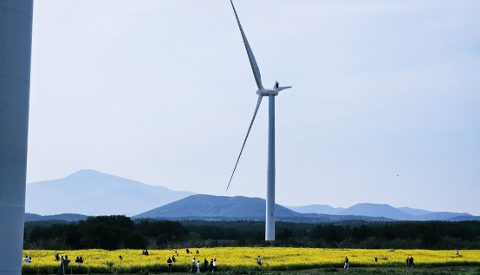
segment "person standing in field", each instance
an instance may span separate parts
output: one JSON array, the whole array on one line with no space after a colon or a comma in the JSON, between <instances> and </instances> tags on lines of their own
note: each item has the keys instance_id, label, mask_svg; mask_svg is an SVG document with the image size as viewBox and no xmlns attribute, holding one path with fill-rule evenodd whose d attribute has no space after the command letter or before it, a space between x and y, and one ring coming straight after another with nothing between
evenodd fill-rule
<instances>
[{"instance_id":1,"label":"person standing in field","mask_svg":"<svg viewBox=\"0 0 480 275\"><path fill-rule=\"evenodd\" d=\"M410 267L410 259L408 256L406 259L406 264L407 268Z\"/></svg>"},{"instance_id":2,"label":"person standing in field","mask_svg":"<svg viewBox=\"0 0 480 275\"><path fill-rule=\"evenodd\" d=\"M212 264L213 268L212 267L212 272L216 271L217 267L217 264L216 259L214 259Z\"/></svg>"},{"instance_id":3,"label":"person standing in field","mask_svg":"<svg viewBox=\"0 0 480 275\"><path fill-rule=\"evenodd\" d=\"M201 263L200 265L200 260L198 260L197 263L197 274L200 273Z\"/></svg>"},{"instance_id":4,"label":"person standing in field","mask_svg":"<svg viewBox=\"0 0 480 275\"><path fill-rule=\"evenodd\" d=\"M193 272L195 269L195 261L196 263L195 258L193 258L191 262L191 268L190 272Z\"/></svg>"},{"instance_id":5,"label":"person standing in field","mask_svg":"<svg viewBox=\"0 0 480 275\"><path fill-rule=\"evenodd\" d=\"M349 269L349 261L348 257L345 257L345 261L344 268Z\"/></svg>"},{"instance_id":6,"label":"person standing in field","mask_svg":"<svg viewBox=\"0 0 480 275\"><path fill-rule=\"evenodd\" d=\"M209 263L207 259L205 258L204 257L203 267L205 272L209 271L208 270L208 265Z\"/></svg>"},{"instance_id":7,"label":"person standing in field","mask_svg":"<svg viewBox=\"0 0 480 275\"><path fill-rule=\"evenodd\" d=\"M213 259L211 259L210 264L210 268L209 266L210 271L214 272L213 271Z\"/></svg>"},{"instance_id":8,"label":"person standing in field","mask_svg":"<svg viewBox=\"0 0 480 275\"><path fill-rule=\"evenodd\" d=\"M409 264L409 266L413 268L414 266L414 258L412 257L410 257Z\"/></svg>"},{"instance_id":9,"label":"person standing in field","mask_svg":"<svg viewBox=\"0 0 480 275\"><path fill-rule=\"evenodd\" d=\"M57 272L57 275L65 275L65 271L66 271L70 262L69 258L68 260L68 255L65 255L65 259L62 255L61 262L61 264Z\"/></svg>"},{"instance_id":10,"label":"person standing in field","mask_svg":"<svg viewBox=\"0 0 480 275\"><path fill-rule=\"evenodd\" d=\"M170 258L169 257L167 261L168 267L168 272L171 272L172 270L172 259Z\"/></svg>"},{"instance_id":11,"label":"person standing in field","mask_svg":"<svg viewBox=\"0 0 480 275\"><path fill-rule=\"evenodd\" d=\"M257 258L257 264L261 266L262 265L261 258L259 255Z\"/></svg>"},{"instance_id":12,"label":"person standing in field","mask_svg":"<svg viewBox=\"0 0 480 275\"><path fill-rule=\"evenodd\" d=\"M377 263L377 256L375 256L374 259L375 263Z\"/></svg>"}]
</instances>

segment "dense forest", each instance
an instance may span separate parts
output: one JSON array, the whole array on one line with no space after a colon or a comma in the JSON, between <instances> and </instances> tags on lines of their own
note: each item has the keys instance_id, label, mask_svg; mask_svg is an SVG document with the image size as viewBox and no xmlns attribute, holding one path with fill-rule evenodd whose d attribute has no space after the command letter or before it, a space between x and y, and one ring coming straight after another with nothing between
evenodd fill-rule
<instances>
[{"instance_id":1,"label":"dense forest","mask_svg":"<svg viewBox=\"0 0 480 275\"><path fill-rule=\"evenodd\" d=\"M110 250L126 248L135 249L170 249L190 247L249 246L285 246L335 248L403 249L480 249L480 221L447 222L441 221L409 222L376 222L346 221L334 224L317 224L276 222L276 241L272 243L264 241L264 221L180 221L158 220L132 220L128 217L122 216L96 216L77 222L47 221L25 223L24 249L83 249L98 248Z\"/></svg>"}]
</instances>

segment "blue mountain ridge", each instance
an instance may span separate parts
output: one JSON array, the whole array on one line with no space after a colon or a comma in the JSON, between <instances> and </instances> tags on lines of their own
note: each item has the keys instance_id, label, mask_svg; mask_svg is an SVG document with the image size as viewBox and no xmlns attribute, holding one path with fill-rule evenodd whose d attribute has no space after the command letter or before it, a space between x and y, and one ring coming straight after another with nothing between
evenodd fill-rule
<instances>
[{"instance_id":1,"label":"blue mountain ridge","mask_svg":"<svg viewBox=\"0 0 480 275\"><path fill-rule=\"evenodd\" d=\"M76 213L95 216L100 215L124 215L131 216L174 201L184 198L193 194L192 192L188 192L174 191L164 187L148 185L140 182L116 176L102 173L93 170L85 169L74 173L62 179L50 180L31 183L27 184L26 193L26 212L44 215L53 215L61 213Z\"/></svg>"},{"instance_id":2,"label":"blue mountain ridge","mask_svg":"<svg viewBox=\"0 0 480 275\"><path fill-rule=\"evenodd\" d=\"M197 194L148 211L134 216L131 218L172 219L251 219L260 220L265 219L265 200L260 198L236 197L229 197ZM460 216L467 220L474 219L469 213L429 212L428 214L416 216L406 213L398 209L385 204L379 204L361 203L340 211L335 215L319 213L299 213L277 204L275 214L277 219L287 221L296 221L309 222L308 220L329 222L345 220L387 221L402 220L445 220Z\"/></svg>"},{"instance_id":3,"label":"blue mountain ridge","mask_svg":"<svg viewBox=\"0 0 480 275\"><path fill-rule=\"evenodd\" d=\"M26 212L40 214L40 216L33 214L27 214L25 220L66 219L67 216L55 215L62 213L76 213L87 216L110 215L125 215L134 218L154 218L183 219L191 218L212 219L265 219L265 200L259 198L215 196L211 195L195 195L191 192L174 191L164 187L148 185L135 181L86 169L72 174L62 179L45 181L27 184ZM450 220L478 220L478 218L466 213L434 212L406 207L395 208L387 204L360 203L348 208L336 208L326 205L291 206L287 207L276 204L276 218L293 221L330 222L349 219L356 220ZM83 219L79 216L72 219Z\"/></svg>"}]
</instances>

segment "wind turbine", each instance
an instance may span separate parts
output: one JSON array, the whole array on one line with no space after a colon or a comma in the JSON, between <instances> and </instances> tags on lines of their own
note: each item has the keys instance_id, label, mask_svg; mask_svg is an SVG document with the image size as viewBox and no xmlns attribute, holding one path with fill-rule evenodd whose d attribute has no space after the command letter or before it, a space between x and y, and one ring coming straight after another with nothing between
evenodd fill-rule
<instances>
[{"instance_id":1,"label":"wind turbine","mask_svg":"<svg viewBox=\"0 0 480 275\"><path fill-rule=\"evenodd\" d=\"M280 87L277 81L272 89L265 89L262 84L260 71L254 56L244 32L232 1L230 0L243 40L258 89L256 92L258 96L256 107L245 138L243 143L233 171L228 184L227 189L228 190L242 153L263 97L268 95L269 101L269 123L268 146L268 157L267 180L266 213L265 240L268 241L275 241L275 96L277 96L279 91L290 88L292 86Z\"/></svg>"}]
</instances>

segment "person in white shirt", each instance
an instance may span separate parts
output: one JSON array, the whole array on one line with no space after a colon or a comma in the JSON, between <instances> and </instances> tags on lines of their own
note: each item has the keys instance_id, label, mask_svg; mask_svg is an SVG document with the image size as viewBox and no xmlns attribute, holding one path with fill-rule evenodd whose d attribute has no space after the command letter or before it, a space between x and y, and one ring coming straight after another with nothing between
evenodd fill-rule
<instances>
[{"instance_id":1,"label":"person in white shirt","mask_svg":"<svg viewBox=\"0 0 480 275\"><path fill-rule=\"evenodd\" d=\"M212 272L216 271L217 263L215 258L212 263L213 269L212 267Z\"/></svg>"},{"instance_id":2,"label":"person in white shirt","mask_svg":"<svg viewBox=\"0 0 480 275\"><path fill-rule=\"evenodd\" d=\"M191 267L190 272L194 272L195 268L195 258L193 258L191 262Z\"/></svg>"}]
</instances>

